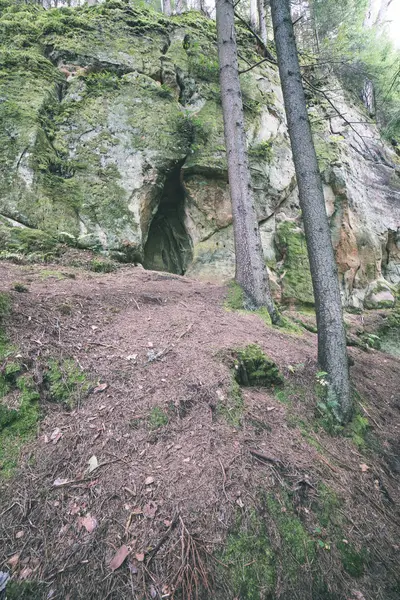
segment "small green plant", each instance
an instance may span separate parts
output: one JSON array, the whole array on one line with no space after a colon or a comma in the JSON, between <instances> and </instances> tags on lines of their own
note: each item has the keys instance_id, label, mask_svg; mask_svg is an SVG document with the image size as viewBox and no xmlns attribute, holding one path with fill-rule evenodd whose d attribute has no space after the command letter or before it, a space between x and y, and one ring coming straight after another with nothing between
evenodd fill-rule
<instances>
[{"instance_id":1,"label":"small green plant","mask_svg":"<svg viewBox=\"0 0 400 600\"><path fill-rule=\"evenodd\" d=\"M117 268L115 264L110 261L103 260L97 259L93 259L90 264L90 270L91 270L98 273L109 273L115 271L116 271Z\"/></svg>"},{"instance_id":2,"label":"small green plant","mask_svg":"<svg viewBox=\"0 0 400 600\"><path fill-rule=\"evenodd\" d=\"M159 407L157 406L152 408L148 417L148 425L151 430L156 430L161 428L167 425L169 421L167 414Z\"/></svg>"},{"instance_id":3,"label":"small green plant","mask_svg":"<svg viewBox=\"0 0 400 600\"><path fill-rule=\"evenodd\" d=\"M49 401L62 404L71 409L80 403L83 398L87 395L91 386L85 373L79 367L73 359L60 360L50 359L47 364L47 370L44 377L47 384L49 393L48 397Z\"/></svg>"},{"instance_id":4,"label":"small green plant","mask_svg":"<svg viewBox=\"0 0 400 600\"><path fill-rule=\"evenodd\" d=\"M316 375L316 379L317 381L315 389L317 395L320 399L316 407L318 415L317 419L317 423L331 435L337 435L341 433L343 429L338 418L339 409L339 405L335 396L330 393L330 388L328 376L328 372L320 371Z\"/></svg>"},{"instance_id":5,"label":"small green plant","mask_svg":"<svg viewBox=\"0 0 400 600\"><path fill-rule=\"evenodd\" d=\"M121 87L121 80L115 72L109 71L90 72L88 75L82 75L81 77L86 83L88 95L94 97L101 96L112 91L117 90Z\"/></svg>"},{"instance_id":6,"label":"small green plant","mask_svg":"<svg viewBox=\"0 0 400 600\"><path fill-rule=\"evenodd\" d=\"M23 293L25 293L29 291L29 289L23 284L19 282L17 282L13 285L13 289L18 292Z\"/></svg>"},{"instance_id":7,"label":"small green plant","mask_svg":"<svg viewBox=\"0 0 400 600\"><path fill-rule=\"evenodd\" d=\"M258 159L265 162L271 162L273 155L272 140L267 140L250 147L248 153L249 157L253 158Z\"/></svg>"},{"instance_id":8,"label":"small green plant","mask_svg":"<svg viewBox=\"0 0 400 600\"><path fill-rule=\"evenodd\" d=\"M172 88L165 84L163 84L158 88L157 89L157 95L162 98L172 100L174 97L174 92Z\"/></svg>"}]
</instances>

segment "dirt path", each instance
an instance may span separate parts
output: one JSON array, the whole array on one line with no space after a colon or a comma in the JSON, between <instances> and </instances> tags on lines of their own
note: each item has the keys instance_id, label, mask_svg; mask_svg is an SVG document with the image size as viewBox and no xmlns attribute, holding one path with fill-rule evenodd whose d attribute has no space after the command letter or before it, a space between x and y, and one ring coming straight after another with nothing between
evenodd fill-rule
<instances>
[{"instance_id":1,"label":"dirt path","mask_svg":"<svg viewBox=\"0 0 400 600\"><path fill-rule=\"evenodd\" d=\"M211 554L224 541L236 510L245 511L255 504L256 490L282 486L295 489L299 481L310 481L300 512L307 523L320 482L337 490L343 498L346 515L357 524L354 536L366 536L364 504L373 545L385 557L360 583L366 598L392 598L379 595L379 569L383 569L389 579L395 566L396 526L395 505L399 498L399 485L394 476L400 472L397 454L399 434L399 360L382 353L350 350L355 363L351 372L381 452L375 456L355 446L348 437L331 437L322 429L312 430L315 402L316 336L310 333L290 334L266 326L259 316L226 311L223 306L225 288L125 266L113 274L92 274L68 267L22 267L0 264L1 291L10 291L17 280L30 290L24 294L12 290L13 310L7 325L7 334L42 380L42 366L50 359L73 359L92 381L92 392L71 412L46 401L38 438L24 448L22 464L16 479L2 484L0 507L0 570L12 556L18 555L15 577L40 580L46 592L36 598L89 599L168 597L178 559L166 540L175 540L178 516ZM240 427L234 427L218 410L228 398L232 377L222 352L255 342L277 363L286 378L285 392L245 388ZM109 569L110 560L124 543L132 550L127 565L114 573ZM335 583L338 599L354 587L354 581L344 572ZM88 516L97 520L94 532L88 534L80 519ZM99 467L88 474L88 460L95 455ZM269 455L272 461L259 461L250 450ZM50 439L55 430L60 430L55 444ZM166 536L153 560L151 553ZM368 474L359 468L368 462Z\"/></svg>"}]
</instances>

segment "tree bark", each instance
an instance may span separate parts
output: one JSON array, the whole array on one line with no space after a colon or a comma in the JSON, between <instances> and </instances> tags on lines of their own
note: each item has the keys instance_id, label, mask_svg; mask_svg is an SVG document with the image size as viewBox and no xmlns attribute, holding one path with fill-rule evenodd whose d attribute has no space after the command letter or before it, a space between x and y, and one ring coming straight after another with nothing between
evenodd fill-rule
<instances>
[{"instance_id":1,"label":"tree bark","mask_svg":"<svg viewBox=\"0 0 400 600\"><path fill-rule=\"evenodd\" d=\"M318 360L328 379L328 400L332 401L331 407L340 421L345 422L351 418L352 406L347 351L337 270L325 204L322 185L307 111L290 11L289 0L271 0L272 19L282 88L296 174L314 292L318 331Z\"/></svg>"},{"instance_id":2,"label":"tree bark","mask_svg":"<svg viewBox=\"0 0 400 600\"><path fill-rule=\"evenodd\" d=\"M239 79L236 40L234 24L234 9L233 0L216 0L216 16L221 92L230 190L231 195L236 263L236 281L242 288L248 301L253 308L266 306L272 320L275 324L279 318L274 306L269 287L269 282L264 258L249 171L242 99Z\"/></svg>"},{"instance_id":3,"label":"tree bark","mask_svg":"<svg viewBox=\"0 0 400 600\"><path fill-rule=\"evenodd\" d=\"M255 31L258 29L257 24L257 0L250 0L250 23L252 27Z\"/></svg>"},{"instance_id":4,"label":"tree bark","mask_svg":"<svg viewBox=\"0 0 400 600\"><path fill-rule=\"evenodd\" d=\"M386 21L387 13L389 7L392 3L393 0L381 0L380 6L375 24L377 25L381 25Z\"/></svg>"},{"instance_id":5,"label":"tree bark","mask_svg":"<svg viewBox=\"0 0 400 600\"><path fill-rule=\"evenodd\" d=\"M168 16L170 16L172 12L171 7L171 0L163 0L163 13Z\"/></svg>"},{"instance_id":6,"label":"tree bark","mask_svg":"<svg viewBox=\"0 0 400 600\"><path fill-rule=\"evenodd\" d=\"M258 11L259 23L259 31L260 37L265 45L267 45L267 32L266 15L265 0L257 0Z\"/></svg>"}]
</instances>

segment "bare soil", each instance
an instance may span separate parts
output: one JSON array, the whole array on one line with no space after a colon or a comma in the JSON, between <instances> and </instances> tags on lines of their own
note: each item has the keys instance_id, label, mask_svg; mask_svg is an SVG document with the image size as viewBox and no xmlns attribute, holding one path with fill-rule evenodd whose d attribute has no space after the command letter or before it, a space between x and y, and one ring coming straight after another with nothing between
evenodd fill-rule
<instances>
[{"instance_id":1,"label":"bare soil","mask_svg":"<svg viewBox=\"0 0 400 600\"><path fill-rule=\"evenodd\" d=\"M346 540L368 552L368 568L355 580L343 568L333 550L318 549L332 598L388 600L397 597L399 554L399 489L400 360L380 352L351 348L352 378L378 449L356 447L349 435L331 436L322 428L312 428L315 417L316 334L291 334L266 325L258 315L226 311L224 307L225 287L127 266L109 274L90 273L64 265L26 266L0 264L1 290L10 292L14 306L6 327L8 337L20 350L41 385L43 364L50 357L73 358L93 383L91 391L72 412L43 400L43 416L36 439L23 448L19 468L12 480L0 480L0 570L10 570L15 580L43 581L43 591L30 598L93 599L196 598L195 582L199 585L199 597L234 599L229 584L216 581L225 568L217 558L238 514L246 514L259 504L258 493L293 493L295 511L309 532L314 530L313 510L322 482L341 498ZM274 389L243 388L244 406L241 427L233 427L218 410L219 403L228 397L232 376L223 352L252 343L259 344L285 374L285 390L292 390L289 402ZM284 574L278 574L275 598L319 598L312 593L312 565L304 565L304 587L291 593L285 589ZM110 562L124 544L129 554L120 568L111 571ZM82 524L83 516L95 519L96 529L89 533ZM95 455L99 466L89 474L87 461ZM29 288L27 293L12 291L16 280ZM61 431L55 444L50 437L57 427ZM8 562L19 556L13 570Z\"/></svg>"}]
</instances>

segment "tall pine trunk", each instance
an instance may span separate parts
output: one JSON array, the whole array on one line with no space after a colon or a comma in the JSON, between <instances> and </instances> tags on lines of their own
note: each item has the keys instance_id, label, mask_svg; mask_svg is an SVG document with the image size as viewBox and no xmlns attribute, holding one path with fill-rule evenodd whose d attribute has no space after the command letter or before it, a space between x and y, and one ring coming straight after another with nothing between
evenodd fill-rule
<instances>
[{"instance_id":1,"label":"tall pine trunk","mask_svg":"<svg viewBox=\"0 0 400 600\"><path fill-rule=\"evenodd\" d=\"M328 376L328 397L332 402L332 408L340 421L345 422L350 419L352 406L347 351L337 270L325 204L322 185L307 111L304 91L302 83L290 11L289 0L270 0L279 70L298 186L314 292L318 330L318 358L321 366Z\"/></svg>"},{"instance_id":2,"label":"tall pine trunk","mask_svg":"<svg viewBox=\"0 0 400 600\"><path fill-rule=\"evenodd\" d=\"M265 46L267 45L267 32L266 15L265 0L257 0L258 11L259 23L259 31L260 37L262 40Z\"/></svg>"},{"instance_id":3,"label":"tall pine trunk","mask_svg":"<svg viewBox=\"0 0 400 600\"><path fill-rule=\"evenodd\" d=\"M170 16L172 12L171 7L171 0L163 0L163 11L165 15Z\"/></svg>"},{"instance_id":4,"label":"tall pine trunk","mask_svg":"<svg viewBox=\"0 0 400 600\"><path fill-rule=\"evenodd\" d=\"M249 171L242 99L239 79L236 40L234 22L234 9L233 0L216 0L216 15L221 91L230 191L231 195L236 258L236 279L253 307L266 306L273 322L278 322L278 317L270 292L268 276L264 258Z\"/></svg>"},{"instance_id":5,"label":"tall pine trunk","mask_svg":"<svg viewBox=\"0 0 400 600\"><path fill-rule=\"evenodd\" d=\"M254 31L258 30L257 29L257 0L250 0L250 24Z\"/></svg>"}]
</instances>

